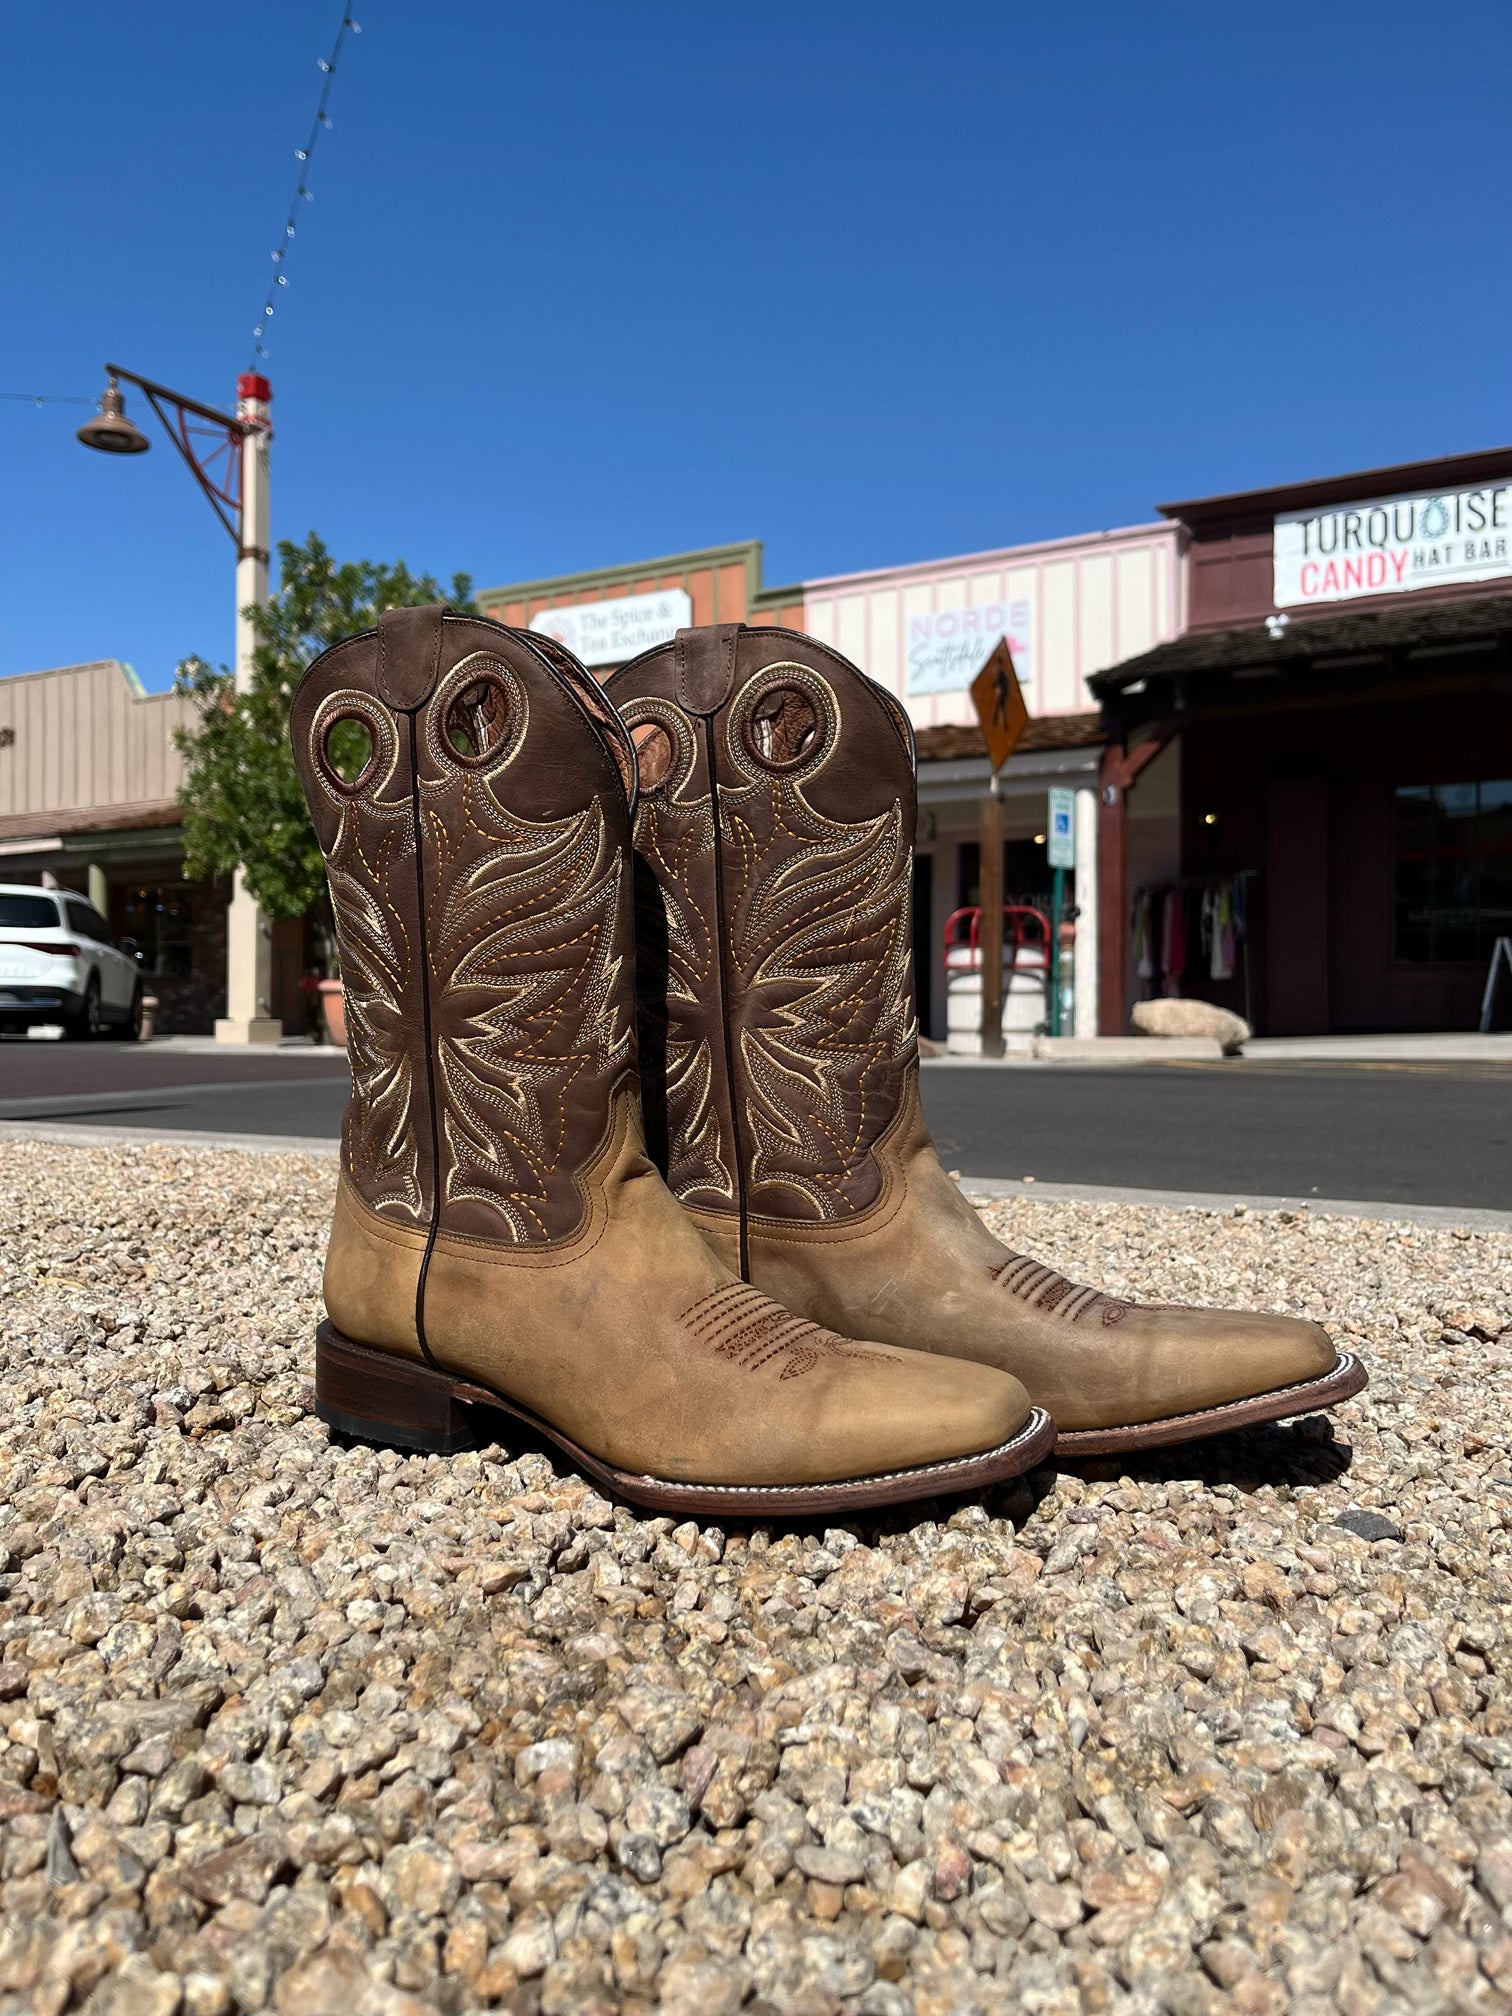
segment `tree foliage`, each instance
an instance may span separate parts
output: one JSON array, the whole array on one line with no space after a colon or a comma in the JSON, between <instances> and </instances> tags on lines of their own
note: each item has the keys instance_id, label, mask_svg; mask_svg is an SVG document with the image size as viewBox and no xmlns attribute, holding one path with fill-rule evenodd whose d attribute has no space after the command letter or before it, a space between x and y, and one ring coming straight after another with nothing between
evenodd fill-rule
<instances>
[{"instance_id":1,"label":"tree foliage","mask_svg":"<svg viewBox=\"0 0 1512 2016\"><path fill-rule=\"evenodd\" d=\"M185 875L228 875L240 865L250 892L269 917L290 920L313 912L324 921L329 902L323 861L293 761L288 729L292 696L305 668L321 651L351 634L374 626L384 609L446 600L457 613L478 614L469 576L457 573L446 596L433 576L414 576L402 560L386 565L365 561L338 565L313 531L305 543L279 542L280 584L268 607L250 611L257 639L250 692L237 694L231 673L194 656L177 669L174 689L197 702L198 722L175 737L187 764L183 787Z\"/></svg>"}]
</instances>

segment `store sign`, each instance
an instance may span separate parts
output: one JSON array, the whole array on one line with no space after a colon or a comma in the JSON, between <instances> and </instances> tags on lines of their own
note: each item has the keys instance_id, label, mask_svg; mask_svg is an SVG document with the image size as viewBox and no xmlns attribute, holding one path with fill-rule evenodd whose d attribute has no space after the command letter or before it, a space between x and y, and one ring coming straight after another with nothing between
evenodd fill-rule
<instances>
[{"instance_id":1,"label":"store sign","mask_svg":"<svg viewBox=\"0 0 1512 2016\"><path fill-rule=\"evenodd\" d=\"M1031 609L1026 599L925 612L908 618L906 641L906 693L911 696L966 690L983 663L984 657L1000 636L1007 636L1018 678L1026 687L1030 680Z\"/></svg>"},{"instance_id":2,"label":"store sign","mask_svg":"<svg viewBox=\"0 0 1512 2016\"><path fill-rule=\"evenodd\" d=\"M1512 483L1429 495L1405 495L1336 507L1322 512L1282 514L1274 519L1274 601L1278 608L1330 602L1512 576Z\"/></svg>"},{"instance_id":3,"label":"store sign","mask_svg":"<svg viewBox=\"0 0 1512 2016\"><path fill-rule=\"evenodd\" d=\"M551 636L571 650L586 667L621 663L648 649L672 641L677 630L692 624L692 601L686 590L675 589L538 611L530 622L529 629Z\"/></svg>"},{"instance_id":4,"label":"store sign","mask_svg":"<svg viewBox=\"0 0 1512 2016\"><path fill-rule=\"evenodd\" d=\"M1075 810L1075 793L1071 788L1054 787L1049 790L1049 817L1047 839L1047 861L1051 869L1074 869L1076 864L1074 820Z\"/></svg>"}]
</instances>

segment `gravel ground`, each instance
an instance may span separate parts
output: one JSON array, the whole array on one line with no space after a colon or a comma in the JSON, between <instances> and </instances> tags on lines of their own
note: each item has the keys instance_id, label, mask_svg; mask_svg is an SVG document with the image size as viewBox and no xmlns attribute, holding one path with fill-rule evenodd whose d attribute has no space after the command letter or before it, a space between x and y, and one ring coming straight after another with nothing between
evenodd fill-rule
<instances>
[{"instance_id":1,"label":"gravel ground","mask_svg":"<svg viewBox=\"0 0 1512 2016\"><path fill-rule=\"evenodd\" d=\"M702 1527L634 1516L518 1442L443 1461L334 1446L310 1412L309 1351L333 1173L329 1161L158 1148L96 1149L5 1143L0 1160L10 1233L0 1251L5 1340L0 1448L0 2009L201 2016L273 2006L285 2016L475 2009L956 2016L956 2012L1484 2011L1512 2007L1512 1240L1356 1221L1018 1202L988 1208L1010 1239L1126 1295L1255 1302L1318 1316L1369 1353L1374 1385L1338 1415L1119 1465L1052 1466L982 1504L941 1502L836 1530Z\"/></svg>"}]
</instances>

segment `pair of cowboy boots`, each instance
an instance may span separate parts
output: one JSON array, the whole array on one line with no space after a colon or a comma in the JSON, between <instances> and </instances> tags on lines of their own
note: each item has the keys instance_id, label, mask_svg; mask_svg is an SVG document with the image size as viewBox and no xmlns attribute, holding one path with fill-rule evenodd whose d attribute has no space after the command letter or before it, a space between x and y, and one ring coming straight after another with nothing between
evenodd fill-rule
<instances>
[{"instance_id":1,"label":"pair of cowboy boots","mask_svg":"<svg viewBox=\"0 0 1512 2016\"><path fill-rule=\"evenodd\" d=\"M1022 1472L1059 1445L1081 1454L1173 1441L1325 1406L1359 1389L1365 1375L1317 1326L1290 1319L1128 1306L1001 1248L939 1167L919 1110L910 913L914 796L911 733L898 705L832 651L794 633L736 627L690 631L620 670L605 689L554 640L432 608L396 610L313 663L292 705L294 753L326 859L342 959L352 1078L317 1352L317 1410L338 1431L444 1452L474 1438L472 1409L489 1405L533 1423L588 1474L636 1504L690 1514L844 1511L987 1485Z\"/></svg>"}]
</instances>

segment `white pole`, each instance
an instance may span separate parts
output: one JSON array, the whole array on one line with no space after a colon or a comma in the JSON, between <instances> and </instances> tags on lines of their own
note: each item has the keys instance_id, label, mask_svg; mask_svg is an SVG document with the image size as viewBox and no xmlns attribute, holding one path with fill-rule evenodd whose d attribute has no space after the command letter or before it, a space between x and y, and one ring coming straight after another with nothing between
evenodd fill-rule
<instances>
[{"instance_id":1,"label":"white pole","mask_svg":"<svg viewBox=\"0 0 1512 2016\"><path fill-rule=\"evenodd\" d=\"M1093 786L1079 786L1075 791L1074 822L1077 918L1074 948L1074 1035L1078 1038L1095 1038L1099 1030L1098 968L1098 790Z\"/></svg>"},{"instance_id":2,"label":"white pole","mask_svg":"<svg viewBox=\"0 0 1512 2016\"><path fill-rule=\"evenodd\" d=\"M270 503L269 498L269 462L271 389L266 378L249 372L238 379L238 417L254 423L242 440L240 541L236 572L235 686L238 694L251 690L255 634L245 612L249 606L266 606L269 600ZM282 1023L271 1016L271 930L246 888L238 868L227 918L227 1015L215 1023L218 1042L276 1044L283 1034Z\"/></svg>"}]
</instances>

